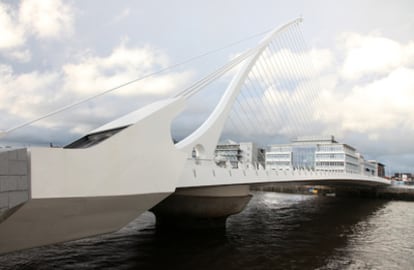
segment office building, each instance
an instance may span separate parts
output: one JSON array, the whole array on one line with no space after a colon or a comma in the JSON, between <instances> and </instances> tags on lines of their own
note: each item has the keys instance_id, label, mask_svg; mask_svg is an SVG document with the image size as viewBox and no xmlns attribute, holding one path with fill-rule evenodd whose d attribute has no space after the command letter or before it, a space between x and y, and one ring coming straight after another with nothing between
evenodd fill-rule
<instances>
[{"instance_id":1,"label":"office building","mask_svg":"<svg viewBox=\"0 0 414 270\"><path fill-rule=\"evenodd\" d=\"M335 140L334 136L308 136L304 137L298 137L292 140L291 144L271 145L266 154L266 168L275 170L284 171L303 169L318 171L328 171L342 173L361 173L367 175L376 175L384 169L384 165L375 161L367 161L357 152L355 148L347 144L339 143Z\"/></svg>"}]
</instances>

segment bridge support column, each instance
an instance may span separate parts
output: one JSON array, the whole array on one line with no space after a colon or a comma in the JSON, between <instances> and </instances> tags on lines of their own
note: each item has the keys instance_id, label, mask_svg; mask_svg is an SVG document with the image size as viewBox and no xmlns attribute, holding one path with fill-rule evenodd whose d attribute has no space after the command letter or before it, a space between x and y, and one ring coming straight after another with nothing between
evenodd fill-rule
<instances>
[{"instance_id":1,"label":"bridge support column","mask_svg":"<svg viewBox=\"0 0 414 270\"><path fill-rule=\"evenodd\" d=\"M205 229L220 230L224 230L226 225L226 220L228 216L241 212L253 196L249 194L249 186L242 185L236 186L205 187L195 188L179 188L171 195L150 210L156 215L156 227L160 230L201 230Z\"/></svg>"}]
</instances>

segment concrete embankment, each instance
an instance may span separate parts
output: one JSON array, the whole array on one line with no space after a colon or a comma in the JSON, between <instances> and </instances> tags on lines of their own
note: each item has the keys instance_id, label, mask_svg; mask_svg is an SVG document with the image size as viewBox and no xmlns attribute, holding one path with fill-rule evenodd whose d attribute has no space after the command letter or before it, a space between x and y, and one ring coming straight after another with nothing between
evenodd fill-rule
<instances>
[{"instance_id":1,"label":"concrete embankment","mask_svg":"<svg viewBox=\"0 0 414 270\"><path fill-rule=\"evenodd\" d=\"M376 198L387 199L395 200L410 201L414 201L414 187L412 186L389 186L391 187L382 188L377 190Z\"/></svg>"},{"instance_id":2,"label":"concrete embankment","mask_svg":"<svg viewBox=\"0 0 414 270\"><path fill-rule=\"evenodd\" d=\"M255 186L251 187L252 192L253 191L265 191L282 193L303 194L311 194L310 189L310 188L314 188L313 187L306 185L293 185L291 184L287 185L283 185L277 184L279 185L267 185Z\"/></svg>"},{"instance_id":3,"label":"concrete embankment","mask_svg":"<svg viewBox=\"0 0 414 270\"><path fill-rule=\"evenodd\" d=\"M338 197L354 197L373 198L391 200L414 201L414 186L400 185L396 185L387 187L366 189L346 188L336 189L332 187L319 186L299 185L266 185L268 186L253 187L252 190L263 191L277 192L284 193L305 194L324 195L330 195L334 194Z\"/></svg>"}]
</instances>

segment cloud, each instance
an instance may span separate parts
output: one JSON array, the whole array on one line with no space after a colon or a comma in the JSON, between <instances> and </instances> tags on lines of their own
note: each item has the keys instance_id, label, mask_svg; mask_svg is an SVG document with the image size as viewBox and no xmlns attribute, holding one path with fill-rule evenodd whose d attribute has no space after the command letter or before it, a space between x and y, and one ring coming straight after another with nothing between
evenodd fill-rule
<instances>
[{"instance_id":1,"label":"cloud","mask_svg":"<svg viewBox=\"0 0 414 270\"><path fill-rule=\"evenodd\" d=\"M77 59L73 59L71 63L64 64L58 69L50 71L44 71L18 72L9 65L0 65L0 111L5 112L2 116L2 125L0 129L6 130L20 122L34 119L71 103L91 96L166 67L170 63L166 54L151 47L136 47L128 46L124 41L105 56L98 56L90 52ZM67 112L41 121L35 124L39 128L46 128L54 132L64 132L75 133L88 131L101 125L117 116L138 108L146 102L171 94L184 86L190 79L192 73L187 71L171 72L150 77L113 92L97 100L89 102Z\"/></svg>"},{"instance_id":2,"label":"cloud","mask_svg":"<svg viewBox=\"0 0 414 270\"><path fill-rule=\"evenodd\" d=\"M335 58L338 64L328 71L321 74L321 87L319 111L324 132L323 133L336 135L341 140L355 146L363 153L370 155L374 158L401 153L406 153L408 158L414 151L412 140L414 133L414 107L411 102L414 98L414 90L413 41L404 43L374 34L365 35L353 33L341 34L342 42L337 45ZM396 167L395 163L391 166Z\"/></svg>"},{"instance_id":3,"label":"cloud","mask_svg":"<svg viewBox=\"0 0 414 270\"><path fill-rule=\"evenodd\" d=\"M31 53L27 46L27 42L32 36L41 40L56 40L70 36L73 32L74 17L74 13L70 5L60 0L44 0L40 1L30 0L23 0L17 8L0 1L0 54L9 59L21 62L28 62L31 58Z\"/></svg>"},{"instance_id":4,"label":"cloud","mask_svg":"<svg viewBox=\"0 0 414 270\"><path fill-rule=\"evenodd\" d=\"M50 90L53 89L58 80L58 74L54 72L50 72L40 73L36 71L20 74L16 74L12 68L12 67L5 65L0 65L0 83L1 87L0 92L0 102L1 106L0 109L7 111L11 114L17 115L23 118L32 118L37 116L41 113L46 113L41 109L44 107L49 107L46 105L55 99L50 95L54 92Z\"/></svg>"},{"instance_id":5,"label":"cloud","mask_svg":"<svg viewBox=\"0 0 414 270\"><path fill-rule=\"evenodd\" d=\"M31 52L27 49L15 49L7 52L4 56L12 60L16 60L20 62L29 62L31 59Z\"/></svg>"},{"instance_id":6,"label":"cloud","mask_svg":"<svg viewBox=\"0 0 414 270\"><path fill-rule=\"evenodd\" d=\"M327 49L319 49L313 48L304 56L305 58L305 62L307 63L311 63L314 74L319 74L327 71L331 69L332 67L336 62L334 54L331 50Z\"/></svg>"},{"instance_id":7,"label":"cloud","mask_svg":"<svg viewBox=\"0 0 414 270\"><path fill-rule=\"evenodd\" d=\"M345 52L345 57L342 69L340 74L347 80L356 80L368 75L384 75L396 68L409 64L412 65L414 58L414 45L412 42L408 44L401 44L391 39L380 36L382 35L376 34L362 35L357 33L343 33L339 39L340 46Z\"/></svg>"},{"instance_id":8,"label":"cloud","mask_svg":"<svg viewBox=\"0 0 414 270\"><path fill-rule=\"evenodd\" d=\"M414 131L414 118L409 116L414 116L414 107L411 101L414 100L414 69L403 68L398 68L391 72L386 76L369 83L363 84L356 84L344 98L340 98L337 94L325 94L323 97L323 110L324 120L331 123L339 123L341 131L347 131L364 132L371 135L373 138L384 129L398 129L403 127L408 129Z\"/></svg>"},{"instance_id":9,"label":"cloud","mask_svg":"<svg viewBox=\"0 0 414 270\"><path fill-rule=\"evenodd\" d=\"M19 24L18 19L18 14L12 7L5 3L0 2L0 53L10 59L15 60L22 62L27 62L30 58L30 52L26 49L23 48L26 42L27 38L25 34L25 30L23 26Z\"/></svg>"},{"instance_id":10,"label":"cloud","mask_svg":"<svg viewBox=\"0 0 414 270\"><path fill-rule=\"evenodd\" d=\"M20 21L27 31L39 38L49 38L55 39L65 37L72 34L73 30L74 14L71 6L61 0L44 0L40 1L32 0L22 0L19 11L19 17Z\"/></svg>"},{"instance_id":11,"label":"cloud","mask_svg":"<svg viewBox=\"0 0 414 270\"><path fill-rule=\"evenodd\" d=\"M124 8L121 12L114 17L110 22L110 24L115 24L129 17L131 13L131 9L129 8Z\"/></svg>"},{"instance_id":12,"label":"cloud","mask_svg":"<svg viewBox=\"0 0 414 270\"><path fill-rule=\"evenodd\" d=\"M17 25L18 21L17 15L14 9L5 3L0 2L0 50L10 49L22 46L25 42L24 30L21 26Z\"/></svg>"},{"instance_id":13,"label":"cloud","mask_svg":"<svg viewBox=\"0 0 414 270\"><path fill-rule=\"evenodd\" d=\"M86 55L79 62L64 65L62 69L64 74L64 89L68 91L75 91L81 96L85 96L92 95L117 86L167 67L169 63L168 58L165 54L149 46L140 48L127 47L125 40L120 45L115 48L110 55L101 57L92 55ZM187 82L191 74L187 72L178 73L170 72L169 73L148 78L136 85L130 85L115 93L117 95L130 96L134 96L147 94L152 95L165 95L172 92Z\"/></svg>"}]
</instances>

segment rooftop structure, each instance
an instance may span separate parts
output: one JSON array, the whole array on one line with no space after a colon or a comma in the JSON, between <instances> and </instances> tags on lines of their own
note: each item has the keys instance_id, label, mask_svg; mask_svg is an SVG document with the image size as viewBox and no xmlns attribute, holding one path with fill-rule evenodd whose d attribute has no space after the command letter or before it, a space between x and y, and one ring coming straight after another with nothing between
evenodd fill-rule
<instances>
[{"instance_id":1,"label":"rooftop structure","mask_svg":"<svg viewBox=\"0 0 414 270\"><path fill-rule=\"evenodd\" d=\"M295 143L299 143L316 142L322 142L333 143L337 143L335 140L334 136L330 135L331 136L299 136L292 139L291 141Z\"/></svg>"}]
</instances>

